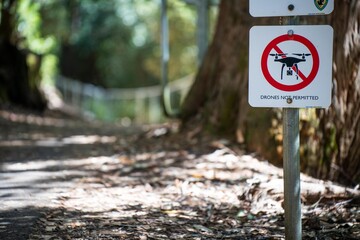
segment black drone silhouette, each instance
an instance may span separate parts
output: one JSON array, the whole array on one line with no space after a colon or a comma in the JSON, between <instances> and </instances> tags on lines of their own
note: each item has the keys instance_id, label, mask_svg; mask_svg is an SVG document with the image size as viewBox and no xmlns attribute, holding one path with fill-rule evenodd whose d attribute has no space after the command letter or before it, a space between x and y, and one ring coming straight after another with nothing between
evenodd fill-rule
<instances>
[{"instance_id":1,"label":"black drone silhouette","mask_svg":"<svg viewBox=\"0 0 360 240\"><path fill-rule=\"evenodd\" d=\"M287 55L289 54L285 53L274 53L276 54L271 53L270 56L274 56L275 57L274 61L282 63L281 74L281 81L283 78L283 71L285 66L288 67L287 74L288 75L293 75L293 69L291 68L295 67L296 71L296 79L298 79L299 68L298 67L298 63L302 62L306 62L306 56L310 56L312 54L308 53L292 53L292 55L298 56L302 58L292 57L288 57Z\"/></svg>"}]
</instances>

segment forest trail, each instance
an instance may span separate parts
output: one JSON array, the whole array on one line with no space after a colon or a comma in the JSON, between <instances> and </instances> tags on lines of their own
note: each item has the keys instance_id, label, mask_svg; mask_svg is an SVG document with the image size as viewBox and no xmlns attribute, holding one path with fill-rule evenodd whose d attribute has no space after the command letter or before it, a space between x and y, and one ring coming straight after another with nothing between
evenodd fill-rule
<instances>
[{"instance_id":1,"label":"forest trail","mask_svg":"<svg viewBox=\"0 0 360 240\"><path fill-rule=\"evenodd\" d=\"M256 155L247 153L238 146L226 140L200 136L196 132L178 133L176 124L165 124L160 126L124 127L87 122L55 112L49 112L43 115L18 110L0 109L0 201L0 239L153 239L284 239L284 224L282 202L282 170L258 159ZM360 239L360 194L358 190L339 186L330 182L325 182L302 175L302 185L303 239Z\"/></svg>"}]
</instances>

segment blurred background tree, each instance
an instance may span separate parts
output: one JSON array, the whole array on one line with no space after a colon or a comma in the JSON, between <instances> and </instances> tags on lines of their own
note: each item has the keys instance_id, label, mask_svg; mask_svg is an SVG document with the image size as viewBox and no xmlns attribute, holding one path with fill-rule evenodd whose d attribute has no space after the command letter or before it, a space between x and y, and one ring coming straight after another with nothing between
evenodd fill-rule
<instances>
[{"instance_id":1,"label":"blurred background tree","mask_svg":"<svg viewBox=\"0 0 360 240\"><path fill-rule=\"evenodd\" d=\"M59 73L65 76L85 82L94 84L108 88L119 88L146 86L160 84L160 45L159 41L160 31L160 6L159 1L141 0L136 1L124 0L109 0L105 1L87 0L53 0L43 2L41 10L42 26L42 32L46 35L55 35L58 41L59 63ZM170 17L172 54L176 56L170 63L170 79L179 78L196 70L196 49L194 36L195 26L195 11L187 6L181 1L172 1L169 5Z\"/></svg>"},{"instance_id":2,"label":"blurred background tree","mask_svg":"<svg viewBox=\"0 0 360 240\"><path fill-rule=\"evenodd\" d=\"M40 83L54 84L57 73L86 83L90 83L107 88L124 88L150 86L160 84L160 0L155 1L149 0L109 0L105 1L85 0L1 0L1 29L3 51L9 51L9 46L15 47L27 61L23 68L28 66L29 70L24 70L29 76L16 77L12 76L1 79L1 102L12 102L22 105L43 109L45 105L39 90ZM197 52L195 35L196 15L196 10L180 0L169 2L168 6L170 25L170 41L172 57L169 67L169 79L173 80L195 72L197 68L196 59ZM4 56L15 56L15 53L4 52L2 69L8 69L10 58ZM11 78L23 79L21 83ZM25 86L28 81L30 86Z\"/></svg>"},{"instance_id":3,"label":"blurred background tree","mask_svg":"<svg viewBox=\"0 0 360 240\"><path fill-rule=\"evenodd\" d=\"M46 108L46 102L39 89L41 79L40 74L40 70L42 63L42 57L38 50L29 45L27 37L32 37L37 34L37 26L38 20L36 10L38 9L30 8L23 10L28 1L1 0L0 44L0 102L10 102L32 108L42 110ZM25 17L21 14L26 12L28 23L32 27L28 28L23 25ZM21 30L24 34L19 34Z\"/></svg>"},{"instance_id":4,"label":"blurred background tree","mask_svg":"<svg viewBox=\"0 0 360 240\"><path fill-rule=\"evenodd\" d=\"M219 17L214 37L204 61L197 75L194 83L183 105L182 112L182 118L185 123L192 128L210 131L219 135L223 135L246 144L247 150L259 153L271 162L277 165L282 165L282 117L280 109L270 108L250 108L247 102L248 40L249 27L256 25L278 25L284 19L276 18L254 18L249 15L248 0L225 0L220 3ZM332 104L328 109L302 109L300 123L301 144L300 149L302 171L314 176L324 179L328 179L354 186L358 185L360 181L360 86L360 40L359 36L360 6L360 1L355 0L335 1L334 12L327 16L306 16L300 17L300 22L308 24L328 24L334 27L333 95Z\"/></svg>"}]
</instances>

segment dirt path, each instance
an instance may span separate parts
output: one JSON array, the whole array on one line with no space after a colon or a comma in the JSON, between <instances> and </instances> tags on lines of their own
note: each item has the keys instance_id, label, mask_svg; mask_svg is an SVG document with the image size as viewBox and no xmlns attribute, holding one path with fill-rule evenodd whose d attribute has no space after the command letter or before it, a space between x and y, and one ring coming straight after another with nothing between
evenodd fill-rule
<instances>
[{"instance_id":1,"label":"dirt path","mask_svg":"<svg viewBox=\"0 0 360 240\"><path fill-rule=\"evenodd\" d=\"M282 202L282 170L258 160L225 140L193 137L189 134L173 134L173 125L148 128L124 128L102 125L94 125L52 114L45 117L1 110L0 115L0 165L0 179L2 184L0 190L0 239L274 239L283 239L284 229ZM359 192L302 175L303 209L303 239L360 239L360 203Z\"/></svg>"}]
</instances>

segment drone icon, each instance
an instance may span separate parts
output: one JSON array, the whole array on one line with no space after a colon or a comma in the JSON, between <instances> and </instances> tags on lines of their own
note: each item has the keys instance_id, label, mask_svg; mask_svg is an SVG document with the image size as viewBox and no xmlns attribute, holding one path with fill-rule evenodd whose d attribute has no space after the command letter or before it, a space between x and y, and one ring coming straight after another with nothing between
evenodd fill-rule
<instances>
[{"instance_id":1,"label":"drone icon","mask_svg":"<svg viewBox=\"0 0 360 240\"><path fill-rule=\"evenodd\" d=\"M285 66L288 68L286 72L287 76L292 76L295 69L296 72L296 79L298 79L299 75L299 70L298 63L302 62L306 62L306 56L310 56L312 54L308 53L292 53L292 55L298 56L302 58L292 57L287 57L288 53L271 53L268 55L276 57L275 58L274 61L282 63L281 72L281 80L283 80L283 74ZM293 67L295 68L294 70Z\"/></svg>"}]
</instances>

